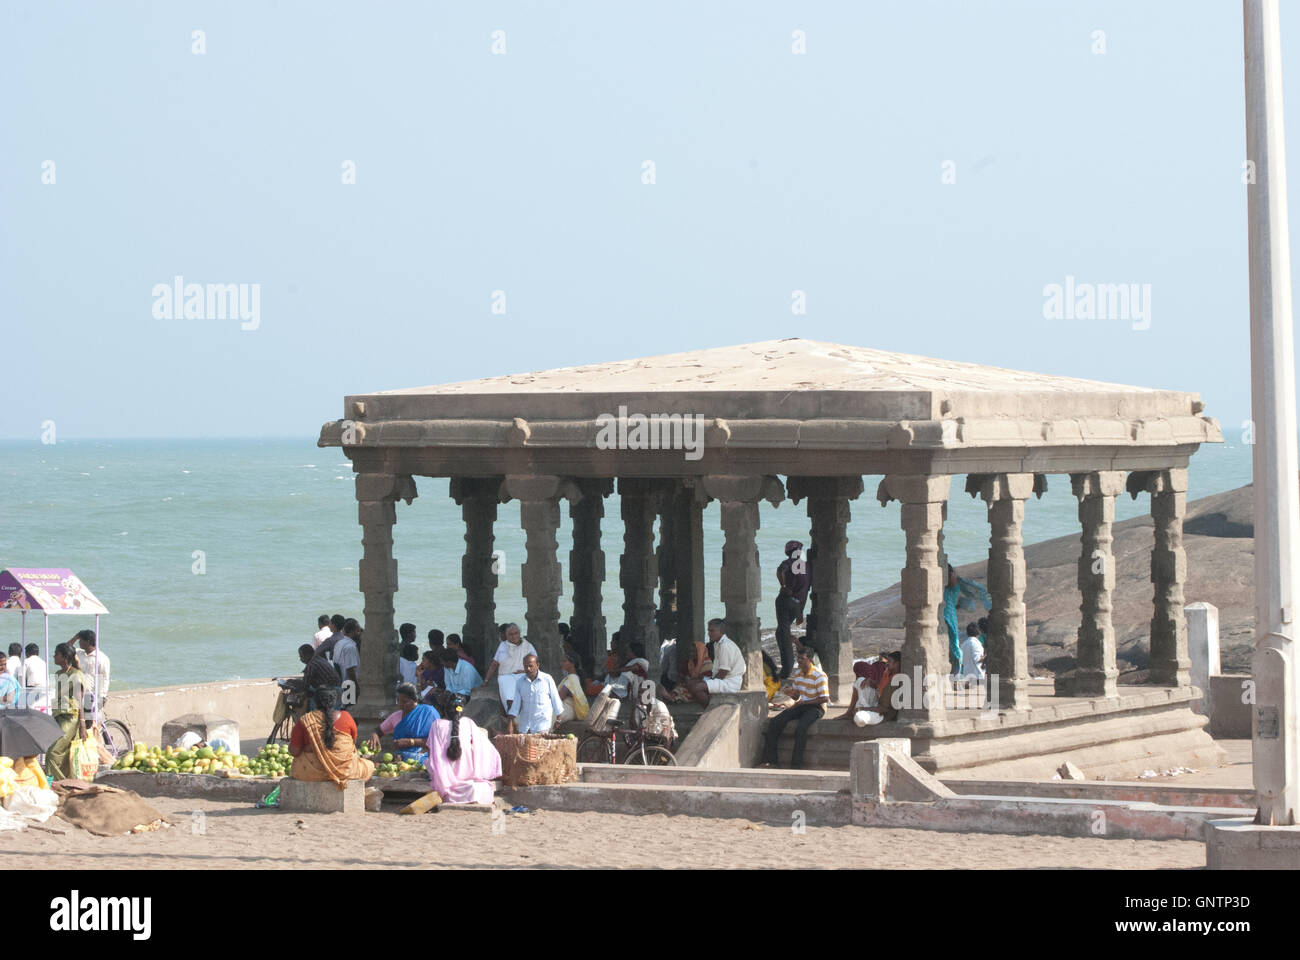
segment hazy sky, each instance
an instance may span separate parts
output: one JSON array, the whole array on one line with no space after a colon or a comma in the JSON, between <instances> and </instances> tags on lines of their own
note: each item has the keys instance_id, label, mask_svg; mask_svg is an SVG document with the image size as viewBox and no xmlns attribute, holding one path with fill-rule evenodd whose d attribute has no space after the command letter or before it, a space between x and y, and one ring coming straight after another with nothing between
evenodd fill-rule
<instances>
[{"instance_id":1,"label":"hazy sky","mask_svg":"<svg viewBox=\"0 0 1300 960\"><path fill-rule=\"evenodd\" d=\"M127 3L3 2L0 15L0 318L5 334L2 437L36 438L51 419L60 437L313 435L351 393L794 336L1141 385L1197 390L1234 439L1250 409L1241 6L1238 2L691 2ZM156 318L153 288L180 274L187 282L260 284L260 320ZM1076 282L1150 284L1149 322L1044 318L1044 286ZM1290 128L1300 130L1300 16L1287 6L1282 27ZM1300 143L1292 136L1292 195L1300 191ZM807 315L791 314L792 290L806 291ZM495 290L505 291L506 315L491 312Z\"/></svg>"}]
</instances>

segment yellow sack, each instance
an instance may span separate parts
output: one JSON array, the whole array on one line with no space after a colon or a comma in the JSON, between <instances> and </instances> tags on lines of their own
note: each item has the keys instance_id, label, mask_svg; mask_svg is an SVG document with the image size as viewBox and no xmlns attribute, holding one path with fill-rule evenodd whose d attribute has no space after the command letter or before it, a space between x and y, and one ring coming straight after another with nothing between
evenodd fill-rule
<instances>
[{"instance_id":1,"label":"yellow sack","mask_svg":"<svg viewBox=\"0 0 1300 960\"><path fill-rule=\"evenodd\" d=\"M12 768L7 767L0 767L0 800L14 793L18 787L17 778Z\"/></svg>"},{"instance_id":2,"label":"yellow sack","mask_svg":"<svg viewBox=\"0 0 1300 960\"><path fill-rule=\"evenodd\" d=\"M72 739L70 747L69 764L74 778L86 781L93 781L99 769L99 749L98 742L93 732L88 731L85 739Z\"/></svg>"}]
</instances>

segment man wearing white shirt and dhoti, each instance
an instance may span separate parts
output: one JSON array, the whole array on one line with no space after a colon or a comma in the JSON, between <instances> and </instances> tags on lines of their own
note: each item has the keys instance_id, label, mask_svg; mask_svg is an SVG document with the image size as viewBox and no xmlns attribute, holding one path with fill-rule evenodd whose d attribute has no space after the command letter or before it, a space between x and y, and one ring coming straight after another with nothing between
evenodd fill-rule
<instances>
[{"instance_id":1,"label":"man wearing white shirt and dhoti","mask_svg":"<svg viewBox=\"0 0 1300 960\"><path fill-rule=\"evenodd\" d=\"M502 704L509 713L515 697L515 689L525 671L524 662L529 655L535 656L537 652L533 645L522 638L518 625L514 623L505 624L504 635L488 668L484 683L490 683L496 679Z\"/></svg>"},{"instance_id":2,"label":"man wearing white shirt and dhoti","mask_svg":"<svg viewBox=\"0 0 1300 960\"><path fill-rule=\"evenodd\" d=\"M527 654L524 659L524 672L519 675L514 694L513 704L509 712L512 733L548 733L553 729L563 708L556 684L550 675L539 670L538 659L535 654Z\"/></svg>"},{"instance_id":3,"label":"man wearing white shirt and dhoti","mask_svg":"<svg viewBox=\"0 0 1300 960\"><path fill-rule=\"evenodd\" d=\"M718 617L708 622L708 646L713 667L711 676L687 681L684 685L688 698L707 707L711 695L718 693L737 693L741 690L746 670L745 657L736 643L724 634L725 622Z\"/></svg>"}]
</instances>

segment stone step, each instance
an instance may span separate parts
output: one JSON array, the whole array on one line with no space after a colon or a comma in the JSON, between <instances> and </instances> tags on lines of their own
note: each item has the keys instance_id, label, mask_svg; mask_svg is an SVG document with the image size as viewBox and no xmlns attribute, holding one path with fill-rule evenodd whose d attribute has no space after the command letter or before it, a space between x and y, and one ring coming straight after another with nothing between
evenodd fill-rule
<instances>
[{"instance_id":1,"label":"stone step","mask_svg":"<svg viewBox=\"0 0 1300 960\"><path fill-rule=\"evenodd\" d=\"M581 781L588 783L639 784L680 787L699 786L839 792L849 790L849 773L832 771L743 768L649 767L636 765L580 764Z\"/></svg>"},{"instance_id":2,"label":"stone step","mask_svg":"<svg viewBox=\"0 0 1300 960\"><path fill-rule=\"evenodd\" d=\"M800 825L843 825L850 821L851 799L847 792L773 788L709 786L663 786L635 783L577 783L502 789L502 794L512 803L534 808L580 812L593 811L642 815L647 814L728 817L762 821L783 826Z\"/></svg>"}]
</instances>

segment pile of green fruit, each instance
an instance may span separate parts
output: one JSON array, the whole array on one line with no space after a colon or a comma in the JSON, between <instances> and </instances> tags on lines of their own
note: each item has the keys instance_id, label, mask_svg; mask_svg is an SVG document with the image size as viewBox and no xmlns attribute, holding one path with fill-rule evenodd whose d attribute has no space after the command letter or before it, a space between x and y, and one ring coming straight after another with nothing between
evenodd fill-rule
<instances>
[{"instance_id":1,"label":"pile of green fruit","mask_svg":"<svg viewBox=\"0 0 1300 960\"><path fill-rule=\"evenodd\" d=\"M283 743L266 744L249 763L249 772L255 775L278 777L287 776L292 764L292 758L289 753L288 745Z\"/></svg>"},{"instance_id":2,"label":"pile of green fruit","mask_svg":"<svg viewBox=\"0 0 1300 960\"><path fill-rule=\"evenodd\" d=\"M385 753L380 756L376 756L376 777L391 779L408 772L422 770L424 765L416 761L407 761L396 757L391 753ZM375 755L375 750L368 755Z\"/></svg>"},{"instance_id":3,"label":"pile of green fruit","mask_svg":"<svg viewBox=\"0 0 1300 960\"><path fill-rule=\"evenodd\" d=\"M113 766L114 770L133 770L145 772L196 773L216 774L225 771L236 773L248 773L251 762L245 755L230 754L224 747L212 748L207 746L185 749L174 747L148 746L142 743L136 743L132 751L119 758Z\"/></svg>"}]
</instances>

